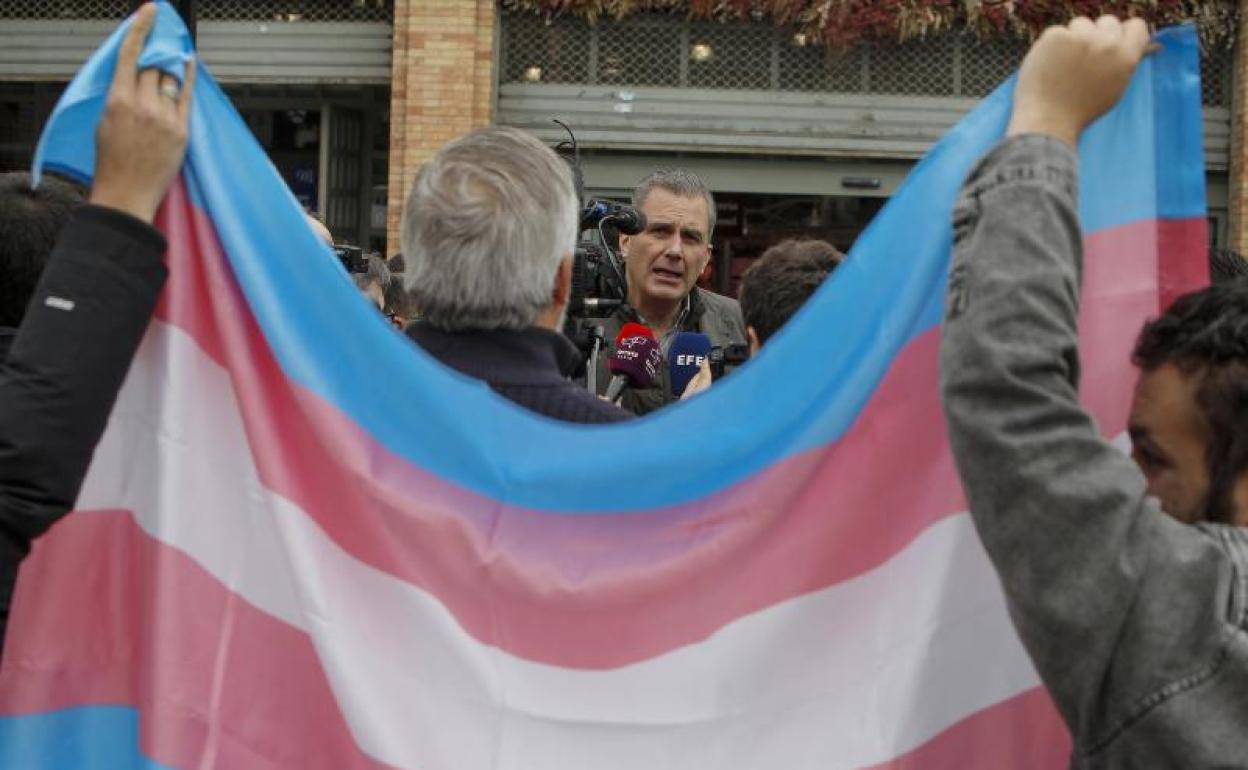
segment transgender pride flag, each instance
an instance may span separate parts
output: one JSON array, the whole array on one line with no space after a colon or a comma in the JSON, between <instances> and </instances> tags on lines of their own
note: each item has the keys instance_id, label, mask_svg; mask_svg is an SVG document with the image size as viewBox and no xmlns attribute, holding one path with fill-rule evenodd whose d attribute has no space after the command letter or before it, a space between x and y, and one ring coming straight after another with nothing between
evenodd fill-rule
<instances>
[{"instance_id":1,"label":"transgender pride flag","mask_svg":"<svg viewBox=\"0 0 1248 770\"><path fill-rule=\"evenodd\" d=\"M1070 743L1010 625L997 581L976 539L951 462L937 396L937 352L954 198L968 167L1002 135L1011 99L1009 83L985 101L933 150L858 243L845 265L757 360L698 398L628 426L563 425L526 412L426 357L361 300L305 224L295 201L207 71L198 80L188 161L158 220L170 239L171 281L127 382L75 513L52 530L23 569L0 681L0 767L30 770L401 768L415 770L1061 768ZM1089 132L1083 147L1083 220L1088 231L1084 331L1085 398L1108 438L1124 430L1131 338L1166 298L1203 280L1204 202L1196 39L1189 29L1162 34L1164 49L1144 63L1123 105ZM51 119L38 156L43 168L90 176L92 133L117 53L120 31L84 67ZM191 46L173 10L164 5L143 61L177 71Z\"/></svg>"}]
</instances>

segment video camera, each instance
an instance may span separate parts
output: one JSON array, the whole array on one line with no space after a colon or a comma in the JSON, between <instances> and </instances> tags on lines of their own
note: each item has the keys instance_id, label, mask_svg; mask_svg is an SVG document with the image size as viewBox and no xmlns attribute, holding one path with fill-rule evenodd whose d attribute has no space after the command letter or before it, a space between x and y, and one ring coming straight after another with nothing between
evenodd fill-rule
<instances>
[{"instance_id":1,"label":"video camera","mask_svg":"<svg viewBox=\"0 0 1248 770\"><path fill-rule=\"evenodd\" d=\"M619 233L636 234L645 229L645 216L631 206L592 198L581 212L579 227L583 237L578 241L574 254L569 316L576 318L596 318L608 316L626 300L625 280L613 244ZM608 238L607 229L612 233Z\"/></svg>"},{"instance_id":2,"label":"video camera","mask_svg":"<svg viewBox=\"0 0 1248 770\"><path fill-rule=\"evenodd\" d=\"M636 234L645 229L644 216L633 207L613 202L591 199L581 212L579 225L582 236L574 251L568 314L564 332L585 356L585 375L587 387L593 392L596 387L597 358L606 345L604 325L594 322L610 315L626 300L626 282L613 244L619 233Z\"/></svg>"},{"instance_id":3,"label":"video camera","mask_svg":"<svg viewBox=\"0 0 1248 770\"><path fill-rule=\"evenodd\" d=\"M585 355L585 368L576 377L584 376L589 392L596 392L597 361L606 344L604 325L595 321L609 316L626 301L627 293L625 276L616 252L619 234L637 234L645 229L645 216L630 205L590 198L580 213L578 231L581 235L574 250L570 298L564 332ZM576 137L567 125L555 120L568 134L568 139L553 148L569 165L572 170L577 196L585 200L584 183Z\"/></svg>"},{"instance_id":4,"label":"video camera","mask_svg":"<svg viewBox=\"0 0 1248 770\"><path fill-rule=\"evenodd\" d=\"M593 329L587 319L607 317L626 300L625 280L616 251L618 233L637 234L645 229L644 216L631 206L610 201L590 198L585 204L579 216L578 239L574 253L571 293L568 310L569 319L564 331L588 354L594 335L586 336L587 327ZM570 127L559 120L553 121L567 132L569 138L554 147L555 152L570 165L577 197L585 200L585 189L578 144Z\"/></svg>"},{"instance_id":5,"label":"video camera","mask_svg":"<svg viewBox=\"0 0 1248 770\"><path fill-rule=\"evenodd\" d=\"M363 253L361 247L347 245L335 245L332 249L348 273L368 273L368 255Z\"/></svg>"}]
</instances>

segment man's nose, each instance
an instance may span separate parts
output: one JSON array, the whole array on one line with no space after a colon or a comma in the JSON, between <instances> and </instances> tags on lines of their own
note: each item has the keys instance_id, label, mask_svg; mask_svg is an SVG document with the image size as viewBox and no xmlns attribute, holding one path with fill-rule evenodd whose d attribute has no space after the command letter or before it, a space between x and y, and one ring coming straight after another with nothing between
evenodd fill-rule
<instances>
[{"instance_id":1,"label":"man's nose","mask_svg":"<svg viewBox=\"0 0 1248 770\"><path fill-rule=\"evenodd\" d=\"M668 237L664 245L666 254L678 257L682 256L682 241L679 231Z\"/></svg>"}]
</instances>

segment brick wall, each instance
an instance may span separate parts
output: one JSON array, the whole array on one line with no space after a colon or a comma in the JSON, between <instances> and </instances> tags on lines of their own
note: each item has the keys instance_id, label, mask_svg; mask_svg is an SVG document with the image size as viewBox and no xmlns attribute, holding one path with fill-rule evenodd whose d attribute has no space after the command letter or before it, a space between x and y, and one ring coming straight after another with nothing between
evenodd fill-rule
<instances>
[{"instance_id":1,"label":"brick wall","mask_svg":"<svg viewBox=\"0 0 1248 770\"><path fill-rule=\"evenodd\" d=\"M399 252L399 227L403 206L413 178L420 165L450 139L492 122L496 26L495 0L396 0L395 8L388 193L387 254Z\"/></svg>"},{"instance_id":2,"label":"brick wall","mask_svg":"<svg viewBox=\"0 0 1248 770\"><path fill-rule=\"evenodd\" d=\"M1248 121L1245 112L1248 107L1248 12L1242 12L1240 16L1239 28L1234 55L1232 108L1231 163L1228 191L1229 218L1228 225L1228 246L1241 254L1248 255L1248 173Z\"/></svg>"}]
</instances>

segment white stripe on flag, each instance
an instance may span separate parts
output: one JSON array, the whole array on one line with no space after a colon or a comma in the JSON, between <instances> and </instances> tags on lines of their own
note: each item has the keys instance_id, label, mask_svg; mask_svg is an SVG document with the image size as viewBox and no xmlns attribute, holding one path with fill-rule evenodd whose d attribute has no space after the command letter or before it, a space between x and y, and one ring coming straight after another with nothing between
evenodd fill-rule
<instances>
[{"instance_id":1,"label":"white stripe on flag","mask_svg":"<svg viewBox=\"0 0 1248 770\"><path fill-rule=\"evenodd\" d=\"M79 504L81 508L130 508L148 533L187 553L248 602L312 635L342 709L361 747L375 758L402 768L472 770L476 768L787 768L854 768L876 764L907 752L977 711L1036 687L1039 681L1010 626L998 584L965 513L936 524L882 566L855 579L736 620L703 642L609 672L570 670L517 658L468 636L435 597L343 553L299 508L260 485L228 377L181 330L154 321L129 377Z\"/></svg>"}]
</instances>

